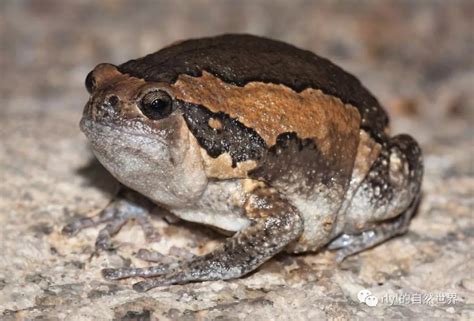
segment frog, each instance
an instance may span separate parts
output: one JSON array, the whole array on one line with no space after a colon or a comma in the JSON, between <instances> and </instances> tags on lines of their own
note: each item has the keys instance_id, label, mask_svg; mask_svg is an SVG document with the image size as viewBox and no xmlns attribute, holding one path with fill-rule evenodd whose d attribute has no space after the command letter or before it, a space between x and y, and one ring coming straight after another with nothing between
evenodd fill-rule
<instances>
[{"instance_id":1,"label":"frog","mask_svg":"<svg viewBox=\"0 0 474 321\"><path fill-rule=\"evenodd\" d=\"M83 229L105 223L97 238L96 249L108 249L112 239L129 220L137 221L150 241L160 237L153 226L150 214L156 205L181 219L215 228L228 236L218 247L206 254L177 260L166 260L163 255L141 257L155 263L147 267L112 267L101 270L105 280L116 280L134 277L143 278L132 287L141 292L167 285L240 278L255 270L279 253L298 254L325 250L334 251L337 262L406 232L420 200L423 165L421 147L411 136L404 134L390 136L388 115L378 101L357 78L323 57L281 41L247 34L226 34L180 41L149 55L120 64L100 63L86 76L85 85L90 95L79 124L97 159L121 184L122 192L98 215L73 221L64 227L64 233L74 235Z\"/></svg>"}]
</instances>

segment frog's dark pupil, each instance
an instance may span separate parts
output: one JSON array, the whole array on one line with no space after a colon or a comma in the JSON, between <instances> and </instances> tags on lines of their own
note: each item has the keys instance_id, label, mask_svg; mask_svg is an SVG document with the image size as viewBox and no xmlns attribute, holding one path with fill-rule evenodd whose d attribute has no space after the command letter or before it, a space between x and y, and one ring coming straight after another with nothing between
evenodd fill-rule
<instances>
[{"instance_id":1,"label":"frog's dark pupil","mask_svg":"<svg viewBox=\"0 0 474 321\"><path fill-rule=\"evenodd\" d=\"M172 113L172 101L170 96L166 92L162 91L155 91L146 94L141 101L140 108L144 115L151 119L156 120L164 118L168 116Z\"/></svg>"},{"instance_id":2,"label":"frog's dark pupil","mask_svg":"<svg viewBox=\"0 0 474 321\"><path fill-rule=\"evenodd\" d=\"M161 113L162 112L166 112L166 108L167 110L169 106L169 101L168 101L161 99L157 99L153 101L151 105L151 108Z\"/></svg>"}]
</instances>

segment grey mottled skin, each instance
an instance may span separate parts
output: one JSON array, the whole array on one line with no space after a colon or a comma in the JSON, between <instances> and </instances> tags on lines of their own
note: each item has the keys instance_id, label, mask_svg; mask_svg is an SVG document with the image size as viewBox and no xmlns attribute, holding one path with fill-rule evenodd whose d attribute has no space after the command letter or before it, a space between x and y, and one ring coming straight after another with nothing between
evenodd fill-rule
<instances>
[{"instance_id":1,"label":"grey mottled skin","mask_svg":"<svg viewBox=\"0 0 474 321\"><path fill-rule=\"evenodd\" d=\"M142 227L148 240L158 238L148 220L148 212L155 203L185 220L211 225L235 234L214 251L200 257L191 257L184 261L175 261L141 250L141 258L161 264L147 268L105 269L102 274L108 279L135 277L149 278L134 285L137 291L146 291L156 286L197 281L237 278L252 271L279 252L284 251L295 253L318 250L326 246L337 251L336 259L340 261L346 257L405 232L418 203L422 173L421 149L408 134L389 138L385 132L388 118L374 97L353 77L327 60L286 44L258 37L231 35L181 43L141 59L135 60L118 67L108 64L99 64L87 77L86 86L91 96L84 109L81 128L90 142L94 154L110 173L128 189L96 217L78 220L65 227L63 232L73 234L86 227L107 223L100 233L96 243L98 249L110 248L110 239L130 219L135 219ZM258 134L262 128L250 128L222 111L210 112L207 107L196 104L200 97L191 97L173 84L182 73L199 78L203 71L211 70L217 78L242 86L252 82L261 88L267 83L285 84L279 88L286 96L289 90L298 93L306 88L321 90L333 98L330 113L356 111L361 118L356 128L340 123L343 116L318 125L330 133L327 141L299 137L297 132L280 132L272 147ZM243 120L254 117L251 109L239 112ZM222 96L215 98L226 106L226 91L219 88ZM299 68L285 72L293 64ZM290 110L298 111L298 106L291 106ZM249 166L249 170L242 170L239 166Z\"/></svg>"}]
</instances>

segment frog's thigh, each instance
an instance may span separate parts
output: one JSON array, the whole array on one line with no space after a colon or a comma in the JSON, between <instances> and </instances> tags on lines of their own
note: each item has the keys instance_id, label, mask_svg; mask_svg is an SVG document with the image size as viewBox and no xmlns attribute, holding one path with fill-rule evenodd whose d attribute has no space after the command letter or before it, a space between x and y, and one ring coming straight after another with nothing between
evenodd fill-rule
<instances>
[{"instance_id":1,"label":"frog's thigh","mask_svg":"<svg viewBox=\"0 0 474 321\"><path fill-rule=\"evenodd\" d=\"M337 259L341 261L346 257L378 244L392 237L406 232L410 219L417 208L420 192L420 188L423 171L421 156L421 151L417 143L409 135L401 135L393 137L384 149L357 191L346 213L347 217L345 229L346 233L333 240L328 246L329 249L338 249Z\"/></svg>"},{"instance_id":2,"label":"frog's thigh","mask_svg":"<svg viewBox=\"0 0 474 321\"><path fill-rule=\"evenodd\" d=\"M198 257L188 262L179 265L157 266L144 269L104 269L104 276L109 279L117 279L131 276L154 277L148 280L135 284L134 289L141 291L145 291L157 286L195 281L215 280L237 278L252 271L300 236L303 230L303 221L298 211L275 191L265 187L258 187L249 197L244 206L246 215L251 219L252 223L229 239L221 246L209 254Z\"/></svg>"}]
</instances>

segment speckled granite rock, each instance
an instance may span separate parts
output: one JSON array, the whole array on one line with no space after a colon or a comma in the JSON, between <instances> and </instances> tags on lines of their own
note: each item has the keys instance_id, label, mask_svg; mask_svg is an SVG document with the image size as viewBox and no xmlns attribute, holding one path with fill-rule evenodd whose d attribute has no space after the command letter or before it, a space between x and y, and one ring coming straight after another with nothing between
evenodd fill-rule
<instances>
[{"instance_id":1,"label":"speckled granite rock","mask_svg":"<svg viewBox=\"0 0 474 321\"><path fill-rule=\"evenodd\" d=\"M441 319L474 319L474 270L473 163L474 77L472 20L474 5L472 1L338 1L292 1L291 5L284 1L188 1L184 2L124 1L36 1L10 1L0 3L0 180L0 319L5 320L248 320L306 320ZM155 223L165 236L159 243L146 244L139 229L129 224L116 239L117 251L94 255L93 246L98 229L90 229L71 239L60 235L60 228L74 216L91 214L107 204L117 184L93 158L77 125L87 96L83 86L84 75L99 61L119 62L151 52L177 39L228 32L254 32L285 40L327 56L358 76L380 99L390 112L395 132L409 132L420 141L424 149L426 170L423 201L408 234L335 265L331 252L295 256L281 255L262 266L257 272L238 280L199 283L158 288L141 295L131 290L132 280L108 282L101 278L100 269L105 266L144 265L133 255L142 246L168 254L181 246L197 254L207 252L223 238L201 227L183 223L169 224L157 219ZM358 294L361 289L368 289L379 301L375 308L359 302Z\"/></svg>"}]
</instances>

